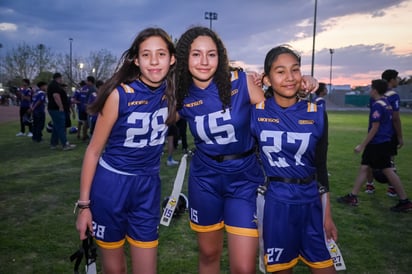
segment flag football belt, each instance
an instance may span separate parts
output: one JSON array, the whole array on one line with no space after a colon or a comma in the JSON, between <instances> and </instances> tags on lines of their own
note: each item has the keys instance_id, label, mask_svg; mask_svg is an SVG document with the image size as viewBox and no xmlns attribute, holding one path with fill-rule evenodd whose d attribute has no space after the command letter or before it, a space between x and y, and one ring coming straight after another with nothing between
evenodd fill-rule
<instances>
[{"instance_id":1,"label":"flag football belt","mask_svg":"<svg viewBox=\"0 0 412 274\"><path fill-rule=\"evenodd\" d=\"M308 184L312 182L316 177L315 175L311 175L305 178L287 178L272 176L267 177L268 181L273 181L286 183L295 184Z\"/></svg>"},{"instance_id":2,"label":"flag football belt","mask_svg":"<svg viewBox=\"0 0 412 274\"><path fill-rule=\"evenodd\" d=\"M208 157L218 162L223 162L223 161L239 159L246 157L253 154L255 152L255 148L252 148L251 150L238 154L220 155L213 156L205 153Z\"/></svg>"}]
</instances>

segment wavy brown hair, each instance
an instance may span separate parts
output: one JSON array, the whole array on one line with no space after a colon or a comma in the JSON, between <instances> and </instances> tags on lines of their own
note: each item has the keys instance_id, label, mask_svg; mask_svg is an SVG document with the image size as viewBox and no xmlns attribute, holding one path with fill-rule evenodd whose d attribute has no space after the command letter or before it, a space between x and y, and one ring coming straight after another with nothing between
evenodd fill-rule
<instances>
[{"instance_id":1,"label":"wavy brown hair","mask_svg":"<svg viewBox=\"0 0 412 274\"><path fill-rule=\"evenodd\" d=\"M205 27L198 26L188 29L180 38L176 46L176 56L177 60L176 73L176 91L177 109L181 109L183 106L183 99L188 96L190 86L193 82L192 76L189 70L188 62L191 46L195 39L200 36L207 36L211 38L217 46L218 56L218 66L215 74L213 80L216 84L218 89L220 99L222 103L222 109L225 110L225 108L230 107L231 93L231 77L229 64L229 60L225 46L217 34L213 31Z\"/></svg>"},{"instance_id":2,"label":"wavy brown hair","mask_svg":"<svg viewBox=\"0 0 412 274\"><path fill-rule=\"evenodd\" d=\"M135 58L138 57L140 45L149 38L155 36L160 37L166 44L169 52L171 56L175 55L176 51L173 43L169 35L161 28L148 28L141 31L134 40L130 48L123 53L118 63L114 73L101 87L95 102L87 109L91 113L97 113L101 112L108 97L116 88L118 86L123 83L128 84L139 78L141 74L140 68L134 63ZM166 78L166 86L165 93L168 103L168 117L165 124L172 125L175 121L176 104L174 74L175 68L175 64L171 66Z\"/></svg>"}]
</instances>

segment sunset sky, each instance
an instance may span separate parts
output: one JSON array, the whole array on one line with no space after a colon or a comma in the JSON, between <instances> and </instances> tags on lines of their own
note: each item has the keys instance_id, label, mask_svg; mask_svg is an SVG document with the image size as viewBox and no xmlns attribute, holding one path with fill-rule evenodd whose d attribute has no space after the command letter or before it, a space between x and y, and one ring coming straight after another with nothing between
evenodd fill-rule
<instances>
[{"instance_id":1,"label":"sunset sky","mask_svg":"<svg viewBox=\"0 0 412 274\"><path fill-rule=\"evenodd\" d=\"M210 26L210 21L204 18L205 12L215 12L219 15L217 20L212 21L212 28L220 35L228 50L230 59L237 61L247 69L261 71L265 55L271 48L280 44L289 44L302 54L302 69L305 74L311 74L312 48L315 0L290 0L286 1L270 0L178 0L172 1L150 0L102 0L98 1L82 0L38 0L34 1L18 0L1 0L0 5L0 43L4 46L0 51L0 57L23 42L31 45L44 44L54 52L69 54L69 38L73 38L73 55L78 58L87 57L90 52L106 49L118 56L128 47L138 32L144 28L156 26L164 28L173 38L177 38L189 27L195 25ZM412 0L345 0L317 0L317 6L314 77L329 84L331 54L328 49L335 49L332 58L332 84L367 85L372 79L379 78L383 70L390 68L398 70L401 77L412 76L412 30L411 26Z\"/></svg>"}]
</instances>

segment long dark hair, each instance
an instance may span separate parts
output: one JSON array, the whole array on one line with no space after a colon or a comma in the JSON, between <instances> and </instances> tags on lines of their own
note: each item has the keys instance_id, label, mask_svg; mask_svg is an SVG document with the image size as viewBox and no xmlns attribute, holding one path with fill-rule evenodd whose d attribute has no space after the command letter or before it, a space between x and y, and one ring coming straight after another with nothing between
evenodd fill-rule
<instances>
[{"instance_id":1,"label":"long dark hair","mask_svg":"<svg viewBox=\"0 0 412 274\"><path fill-rule=\"evenodd\" d=\"M301 58L299 54L293 50L290 46L286 45L282 45L273 48L267 53L264 62L264 74L268 76L270 72L273 62L275 62L279 56L279 55L284 54L289 54L295 57L299 64L300 67L301 63ZM271 86L266 88L265 94L265 98L269 98L274 96L273 95L274 91L272 87Z\"/></svg>"},{"instance_id":2,"label":"long dark hair","mask_svg":"<svg viewBox=\"0 0 412 274\"><path fill-rule=\"evenodd\" d=\"M231 94L231 77L229 64L229 60L225 46L217 34L213 31L205 27L198 26L188 29L180 38L176 46L176 56L177 60L176 73L176 91L177 109L181 109L183 106L183 99L188 96L189 88L193 81L192 76L189 70L188 65L189 56L191 45L196 38L200 36L207 36L211 38L217 46L218 56L218 66L213 79L218 87L219 97L222 103L222 110L230 106Z\"/></svg>"},{"instance_id":3,"label":"long dark hair","mask_svg":"<svg viewBox=\"0 0 412 274\"><path fill-rule=\"evenodd\" d=\"M99 90L99 94L96 99L96 100L88 109L90 113L96 113L101 112L108 97L116 87L123 83L128 84L139 78L141 74L140 68L134 63L135 58L138 57L140 45L149 38L155 36L159 37L167 44L168 50L171 56L175 55L176 51L173 43L169 35L161 28L148 28L141 31L134 40L130 48L123 53L118 63L114 74L103 84ZM171 66L166 78L166 86L165 93L168 103L168 117L166 121L168 125L175 123L176 104L174 74L175 68L175 64Z\"/></svg>"}]
</instances>

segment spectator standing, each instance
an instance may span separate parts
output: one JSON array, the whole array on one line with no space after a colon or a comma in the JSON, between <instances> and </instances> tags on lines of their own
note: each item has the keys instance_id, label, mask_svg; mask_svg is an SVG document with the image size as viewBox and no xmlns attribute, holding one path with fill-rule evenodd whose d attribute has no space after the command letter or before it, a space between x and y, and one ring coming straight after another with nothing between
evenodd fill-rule
<instances>
[{"instance_id":1,"label":"spectator standing","mask_svg":"<svg viewBox=\"0 0 412 274\"><path fill-rule=\"evenodd\" d=\"M325 108L326 110L326 102L324 97L327 95L328 91L328 90L325 83L321 82L319 82L319 86L315 93L316 96L314 96L313 101L315 103L319 106L321 106Z\"/></svg>"},{"instance_id":2,"label":"spectator standing","mask_svg":"<svg viewBox=\"0 0 412 274\"><path fill-rule=\"evenodd\" d=\"M182 153L184 154L188 152L187 132L187 123L186 119L182 118L181 118L176 122L177 130L177 137L174 141L174 146L175 150L178 146L180 140L181 141L182 149Z\"/></svg>"},{"instance_id":3,"label":"spectator standing","mask_svg":"<svg viewBox=\"0 0 412 274\"><path fill-rule=\"evenodd\" d=\"M104 83L102 80L98 80L96 83L96 91L91 93L88 99L88 101L87 105L92 105L93 103L96 99L98 94L101 87ZM95 113L90 113L89 115L88 113L89 129L90 139L93 134L97 119L98 115Z\"/></svg>"},{"instance_id":4,"label":"spectator standing","mask_svg":"<svg viewBox=\"0 0 412 274\"><path fill-rule=\"evenodd\" d=\"M392 167L395 168L395 157L398 153L398 149L402 147L404 143L403 139L402 126L400 116L400 96L394 89L398 86L399 82L398 71L391 69L387 69L381 74L381 78L387 81L388 85L388 88L384 95L387 99L392 108L392 112L393 134L391 138L391 157ZM374 193L375 189L373 182L372 170L369 170L368 172L366 188L365 192L370 193ZM389 184L386 194L391 197L396 197L397 193L394 187ZM373 102L373 98L371 98L371 106Z\"/></svg>"},{"instance_id":5,"label":"spectator standing","mask_svg":"<svg viewBox=\"0 0 412 274\"><path fill-rule=\"evenodd\" d=\"M358 200L357 196L363 183L367 178L368 170L373 169L380 169L386 177L391 185L394 187L399 197L399 203L389 209L393 211L398 212L406 212L412 210L412 203L408 198L400 179L394 170L391 163L391 158L393 154L392 138L393 134L392 109L391 105L385 95L388 85L386 80L380 79L372 81L370 94L374 101L371 107L369 117L368 133L363 142L355 147L355 153L359 153L363 151L360 169L351 192L348 194L337 199L338 202L354 206L358 206Z\"/></svg>"},{"instance_id":6,"label":"spectator standing","mask_svg":"<svg viewBox=\"0 0 412 274\"><path fill-rule=\"evenodd\" d=\"M77 114L78 118L78 125L77 138L80 139L87 140L88 136L88 129L87 125L88 123L88 119L87 108L89 95L88 90L86 84L86 82L82 80L79 84L79 88L75 91L72 98L72 102L76 105Z\"/></svg>"},{"instance_id":7,"label":"spectator standing","mask_svg":"<svg viewBox=\"0 0 412 274\"><path fill-rule=\"evenodd\" d=\"M45 111L46 97L47 83L42 81L37 83L38 90L34 94L30 111L31 111L33 119L33 133L32 140L35 142L42 142L43 138L41 137L43 136L42 132L44 128L45 124L45 118L46 114Z\"/></svg>"},{"instance_id":8,"label":"spectator standing","mask_svg":"<svg viewBox=\"0 0 412 274\"><path fill-rule=\"evenodd\" d=\"M32 88L30 86L30 80L28 79L23 79L22 82L22 86L20 89L20 106L19 110L20 120L20 132L15 135L18 136L25 136L25 128L27 124L29 130L27 136L27 137L31 137L33 136L32 131L32 123L27 123L24 121L25 115L29 115L28 111L29 111L31 105L33 92Z\"/></svg>"},{"instance_id":9,"label":"spectator standing","mask_svg":"<svg viewBox=\"0 0 412 274\"><path fill-rule=\"evenodd\" d=\"M55 149L60 141L62 146L63 150L71 150L75 148L75 144L71 144L67 141L66 128L66 113L67 109L70 109L70 105L67 93L62 86L62 75L57 72L53 75L53 79L48 86L47 90L48 106L47 108L52 120L53 124L50 145L51 145L51 149Z\"/></svg>"}]
</instances>

